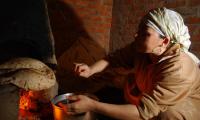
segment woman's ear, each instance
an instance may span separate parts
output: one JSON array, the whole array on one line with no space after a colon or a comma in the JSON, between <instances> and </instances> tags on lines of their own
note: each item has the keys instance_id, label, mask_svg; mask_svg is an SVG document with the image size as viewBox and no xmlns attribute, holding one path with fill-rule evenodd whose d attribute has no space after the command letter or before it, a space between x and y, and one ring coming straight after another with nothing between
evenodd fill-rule
<instances>
[{"instance_id":1,"label":"woman's ear","mask_svg":"<svg viewBox=\"0 0 200 120\"><path fill-rule=\"evenodd\" d=\"M170 38L168 37L164 37L166 38L163 38L162 46L165 47L167 47L168 46L170 42Z\"/></svg>"}]
</instances>

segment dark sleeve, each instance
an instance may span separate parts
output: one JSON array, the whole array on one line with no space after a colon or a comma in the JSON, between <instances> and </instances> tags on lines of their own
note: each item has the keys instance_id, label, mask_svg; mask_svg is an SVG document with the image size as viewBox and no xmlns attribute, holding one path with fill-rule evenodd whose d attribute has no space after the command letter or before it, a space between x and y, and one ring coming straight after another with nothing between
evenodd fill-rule
<instances>
[{"instance_id":1,"label":"dark sleeve","mask_svg":"<svg viewBox=\"0 0 200 120\"><path fill-rule=\"evenodd\" d=\"M134 45L134 42L132 42L132 43L121 49L114 51L116 52L111 53L104 58L104 59L108 61L110 66L113 67L121 67L130 68L134 67L134 59L137 53L136 53Z\"/></svg>"}]
</instances>

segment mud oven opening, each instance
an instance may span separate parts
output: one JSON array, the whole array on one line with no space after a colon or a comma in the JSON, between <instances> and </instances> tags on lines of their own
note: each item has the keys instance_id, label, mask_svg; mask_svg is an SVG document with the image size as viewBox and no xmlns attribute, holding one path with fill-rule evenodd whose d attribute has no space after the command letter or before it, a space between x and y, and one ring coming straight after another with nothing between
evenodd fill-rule
<instances>
[{"instance_id":1,"label":"mud oven opening","mask_svg":"<svg viewBox=\"0 0 200 120\"><path fill-rule=\"evenodd\" d=\"M31 91L27 91L23 89L20 89L19 107L18 116L18 120L53 120L53 110L50 102L49 99L43 97L43 98L40 96L44 96L45 92Z\"/></svg>"},{"instance_id":2,"label":"mud oven opening","mask_svg":"<svg viewBox=\"0 0 200 120\"><path fill-rule=\"evenodd\" d=\"M2 64L0 64L0 104L0 119L19 120L44 120L48 119L49 120L53 119L52 114L52 110L50 100L57 95L58 90L58 86L56 80L55 75L52 69L50 68L42 62L38 60L30 58L14 58Z\"/></svg>"},{"instance_id":3,"label":"mud oven opening","mask_svg":"<svg viewBox=\"0 0 200 120\"><path fill-rule=\"evenodd\" d=\"M13 81L9 81L9 83L3 83L0 87L1 92L0 93L0 119L3 120L7 120L5 119L12 120L49 120L53 119L53 116L52 111L53 111L50 100L57 95L58 87L56 82L52 84L55 84L47 89L42 90L38 90L40 91L34 89L32 90L27 90L18 85L21 84L28 84L26 83L16 83Z\"/></svg>"}]
</instances>

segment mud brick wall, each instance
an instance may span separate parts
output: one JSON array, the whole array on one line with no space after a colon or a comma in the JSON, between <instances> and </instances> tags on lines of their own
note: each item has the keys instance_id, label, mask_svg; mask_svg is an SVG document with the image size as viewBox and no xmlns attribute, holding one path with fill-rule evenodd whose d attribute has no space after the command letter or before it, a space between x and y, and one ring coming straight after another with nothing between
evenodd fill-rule
<instances>
[{"instance_id":1,"label":"mud brick wall","mask_svg":"<svg viewBox=\"0 0 200 120\"><path fill-rule=\"evenodd\" d=\"M113 3L113 16L111 32L110 49L110 51L113 51L124 46L134 40L133 36L137 30L137 27L141 17L151 9L164 6L175 10L180 13L183 17L186 24L189 28L189 30L191 37L192 44L191 47L191 51L199 57L200 57L200 5L200 1L198 0L114 0Z\"/></svg>"}]
</instances>

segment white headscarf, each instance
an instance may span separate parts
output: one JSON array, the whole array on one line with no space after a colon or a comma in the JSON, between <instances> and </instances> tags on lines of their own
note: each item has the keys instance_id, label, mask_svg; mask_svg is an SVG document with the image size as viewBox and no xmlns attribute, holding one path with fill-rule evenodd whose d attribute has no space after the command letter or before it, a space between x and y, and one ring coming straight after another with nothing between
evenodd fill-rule
<instances>
[{"instance_id":1,"label":"white headscarf","mask_svg":"<svg viewBox=\"0 0 200 120\"><path fill-rule=\"evenodd\" d=\"M143 19L144 24L152 28L160 34L161 36L166 37L170 37L170 42L173 43L177 43L181 44L182 48L181 49L186 53L197 63L199 63L200 62L198 58L195 55L188 51L189 48L191 44L190 37L189 33L188 28L184 23L183 19L180 14L164 7L162 8L158 8L151 11L146 15Z\"/></svg>"}]
</instances>

